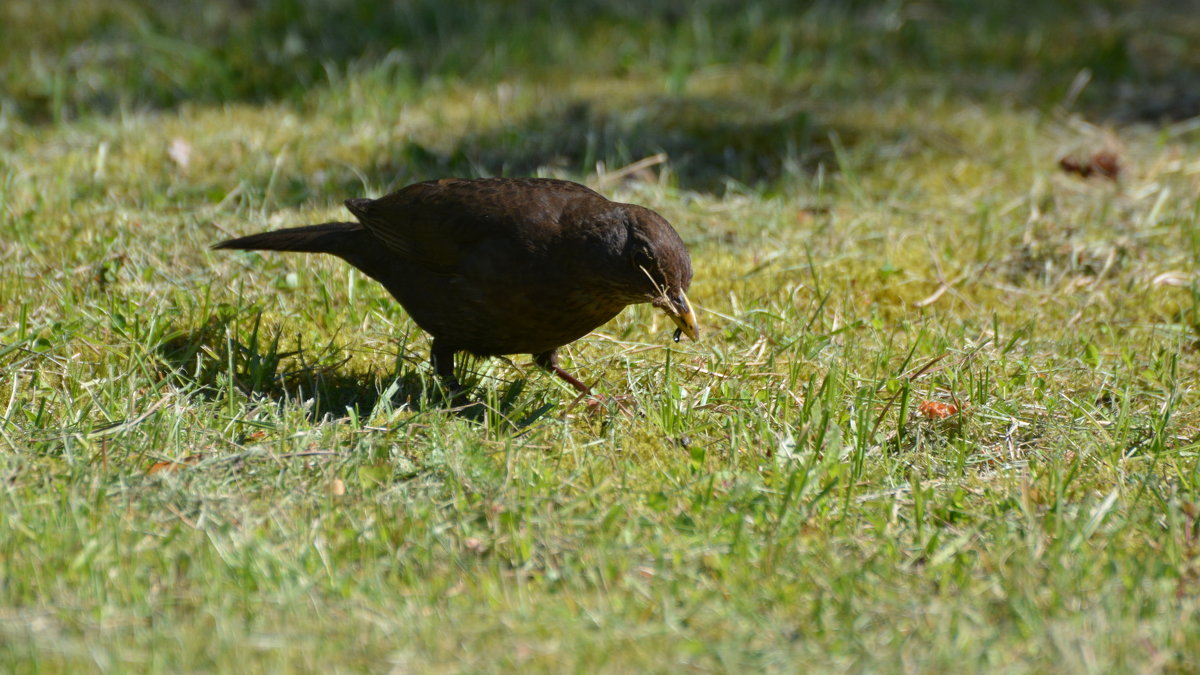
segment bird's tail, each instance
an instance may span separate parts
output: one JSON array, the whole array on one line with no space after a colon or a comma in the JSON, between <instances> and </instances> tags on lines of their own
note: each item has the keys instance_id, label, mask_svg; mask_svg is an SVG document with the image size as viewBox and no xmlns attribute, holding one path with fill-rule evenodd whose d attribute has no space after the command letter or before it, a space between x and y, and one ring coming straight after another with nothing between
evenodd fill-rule
<instances>
[{"instance_id":1,"label":"bird's tail","mask_svg":"<svg viewBox=\"0 0 1200 675\"><path fill-rule=\"evenodd\" d=\"M367 233L359 223L332 222L322 224L298 227L260 233L224 241L212 246L216 249L263 250L327 253L341 256L352 251L356 241Z\"/></svg>"}]
</instances>

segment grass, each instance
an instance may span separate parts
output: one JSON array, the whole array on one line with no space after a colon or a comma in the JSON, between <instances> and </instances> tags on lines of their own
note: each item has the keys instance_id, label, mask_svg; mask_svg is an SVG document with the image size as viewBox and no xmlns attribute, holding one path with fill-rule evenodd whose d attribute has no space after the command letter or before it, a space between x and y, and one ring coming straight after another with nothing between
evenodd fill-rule
<instances>
[{"instance_id":1,"label":"grass","mask_svg":"<svg viewBox=\"0 0 1200 675\"><path fill-rule=\"evenodd\" d=\"M381 10L364 3L213 3L200 13L120 0L84 3L6 2L0 10L0 380L0 667L7 671L824 671L1189 672L1200 666L1200 490L1197 391L1200 107L1194 97L1196 19L1166 3L1066 2L1038 9L1007 3L601 3L407 3ZM466 417L446 409L427 364L428 340L380 288L334 259L208 251L227 235L345 216L339 201L442 175L536 174L569 177L665 214L692 249L704 341L673 345L666 320L640 305L564 351L569 368L607 394L633 396L637 414L571 408L572 392L519 356L471 362L463 370L489 411ZM1064 174L1057 159L1112 150L1124 167L1119 182ZM943 421L922 413L930 401L962 409ZM631 174L621 168L663 151L667 160Z\"/></svg>"}]
</instances>

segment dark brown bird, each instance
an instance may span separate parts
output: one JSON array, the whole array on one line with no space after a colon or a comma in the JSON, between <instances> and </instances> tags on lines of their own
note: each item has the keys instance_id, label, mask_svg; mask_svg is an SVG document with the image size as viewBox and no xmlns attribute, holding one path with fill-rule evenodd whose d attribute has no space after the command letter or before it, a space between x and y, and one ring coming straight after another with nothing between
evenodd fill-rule
<instances>
[{"instance_id":1,"label":"dark brown bird","mask_svg":"<svg viewBox=\"0 0 1200 675\"><path fill-rule=\"evenodd\" d=\"M213 248L313 252L337 255L385 286L420 327L432 335L431 364L452 391L460 389L454 377L453 355L460 350L483 356L530 352L538 364L586 394L590 389L559 366L556 350L606 323L628 305L648 302L664 311L676 323L675 341L682 333L698 340L697 320L685 292L693 276L689 253L673 227L658 214L641 206L613 202L584 186L569 181L529 178L492 178L475 180L447 179L414 184L378 199L350 199L344 203L359 222L334 222L262 233L221 242Z\"/></svg>"}]
</instances>

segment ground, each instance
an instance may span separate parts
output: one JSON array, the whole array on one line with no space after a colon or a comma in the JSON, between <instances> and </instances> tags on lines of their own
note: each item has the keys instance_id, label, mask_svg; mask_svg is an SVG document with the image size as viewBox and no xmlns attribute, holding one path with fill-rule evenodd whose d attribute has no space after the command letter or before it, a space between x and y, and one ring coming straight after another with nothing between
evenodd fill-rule
<instances>
[{"instance_id":1,"label":"ground","mask_svg":"<svg viewBox=\"0 0 1200 675\"><path fill-rule=\"evenodd\" d=\"M379 8L368 2L220 1L185 10L166 2L9 0L0 7L0 661L3 671L751 671L1188 672L1200 668L1200 412L1198 408L1200 211L1200 14L1169 2L855 2L412 2ZM451 174L565 176L666 215L692 250L702 341L671 343L672 324L648 306L635 307L563 352L572 372L628 405L587 406L525 356L468 362L460 374L488 409L454 412L427 364L428 340L381 288L335 259L208 250L221 238L348 216L340 202Z\"/></svg>"}]
</instances>

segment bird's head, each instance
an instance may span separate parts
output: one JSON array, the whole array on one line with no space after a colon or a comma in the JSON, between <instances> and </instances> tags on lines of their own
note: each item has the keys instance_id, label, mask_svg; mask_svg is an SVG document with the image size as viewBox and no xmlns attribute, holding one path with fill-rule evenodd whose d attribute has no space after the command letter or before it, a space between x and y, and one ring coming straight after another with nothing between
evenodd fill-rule
<instances>
[{"instance_id":1,"label":"bird's head","mask_svg":"<svg viewBox=\"0 0 1200 675\"><path fill-rule=\"evenodd\" d=\"M653 211L634 205L627 205L629 235L626 249L641 291L642 301L650 303L668 315L677 327L674 338L677 342L683 333L693 340L698 340L700 332L694 310L686 294L692 277L690 255L678 234L666 220Z\"/></svg>"}]
</instances>

